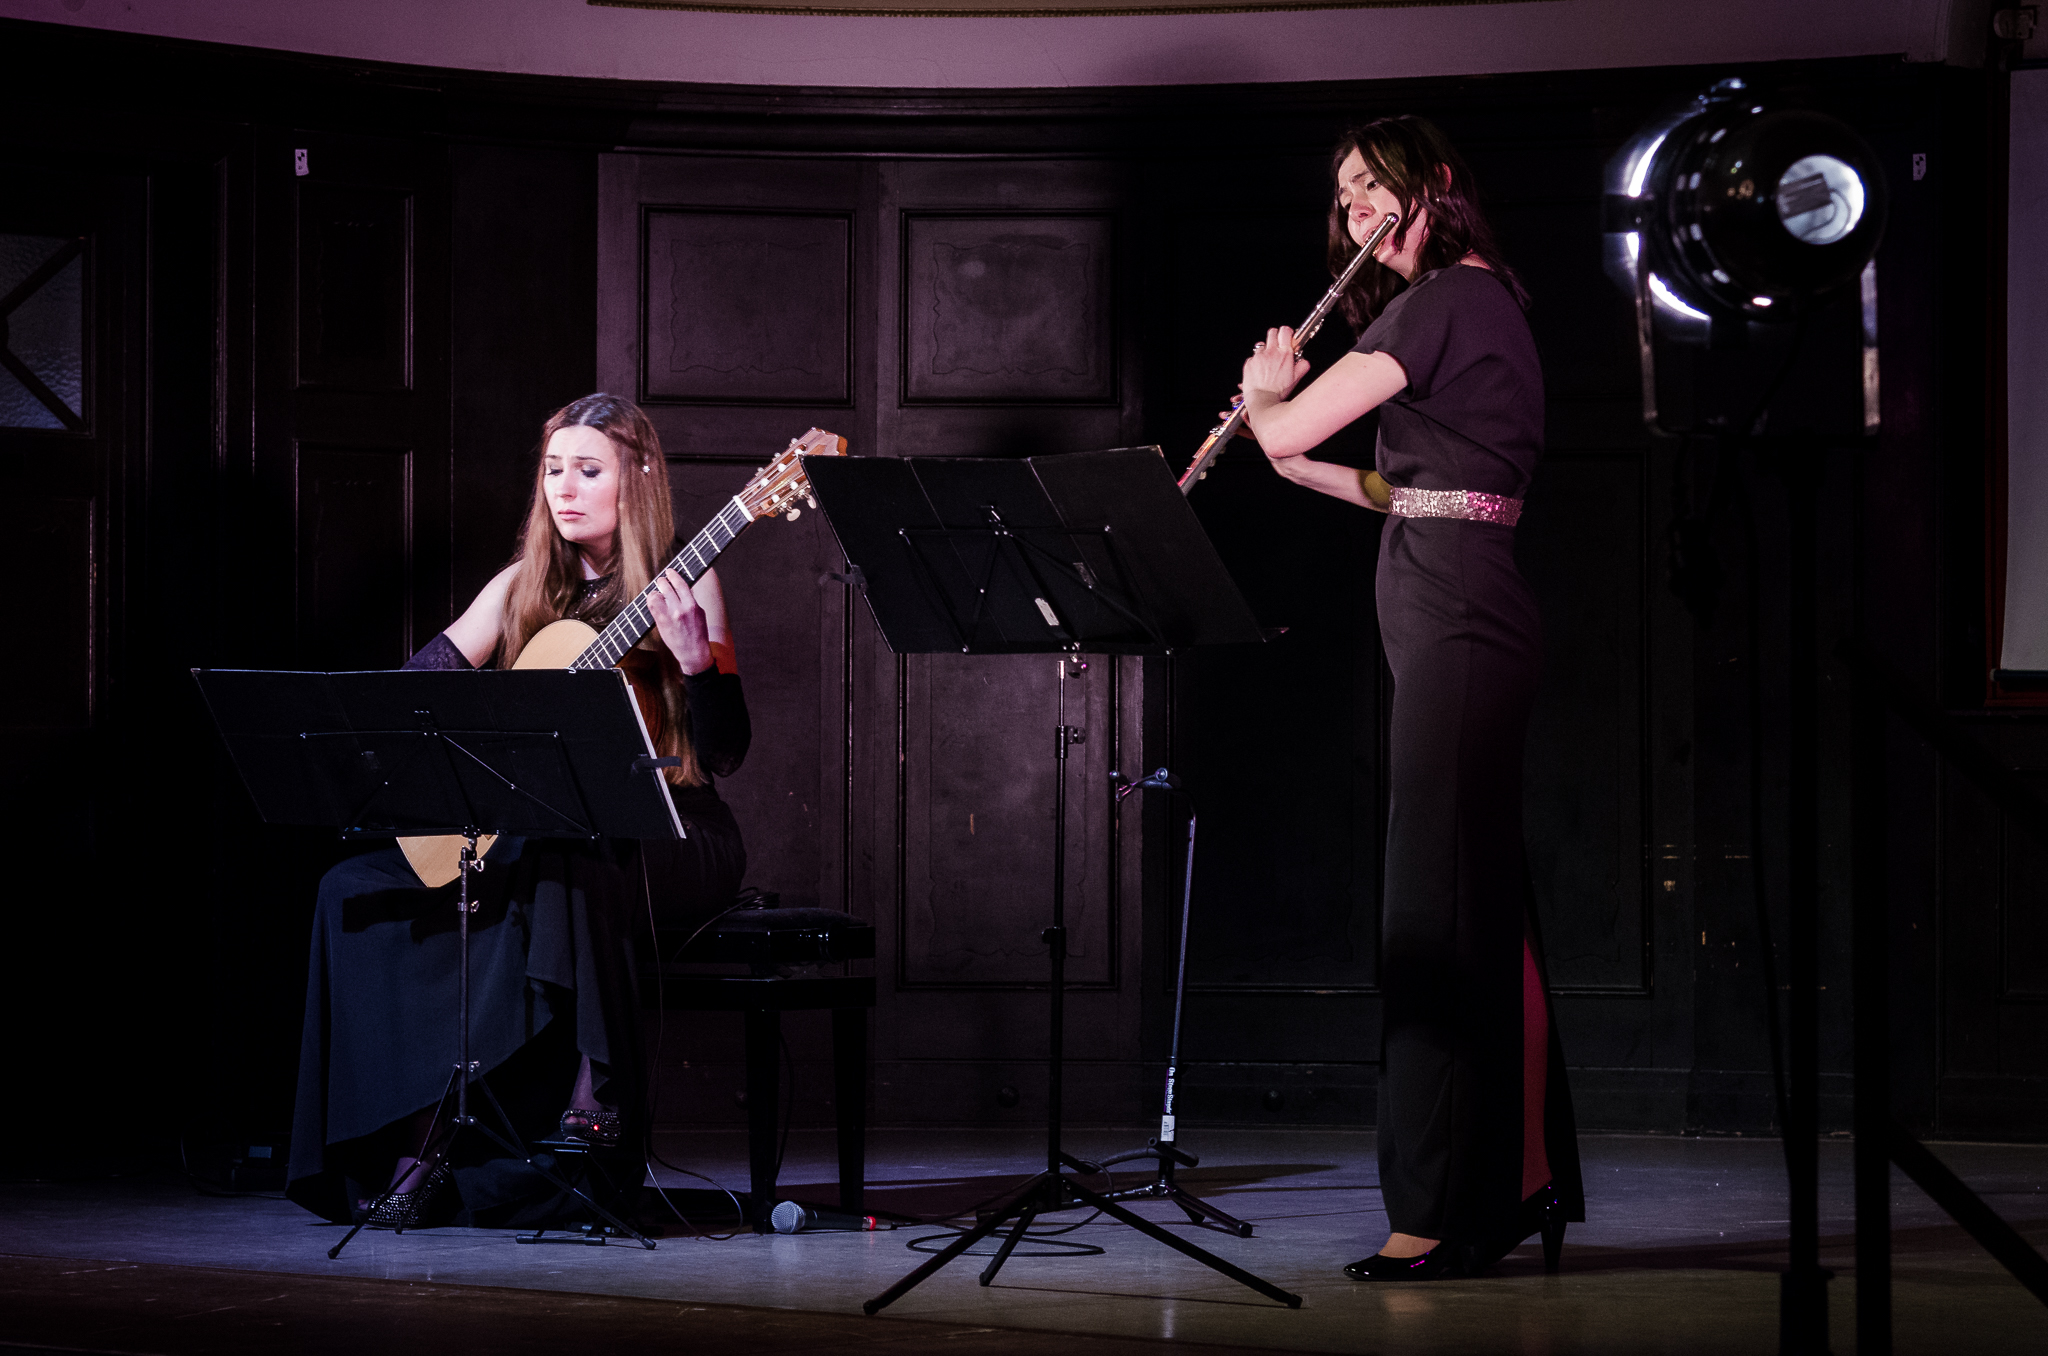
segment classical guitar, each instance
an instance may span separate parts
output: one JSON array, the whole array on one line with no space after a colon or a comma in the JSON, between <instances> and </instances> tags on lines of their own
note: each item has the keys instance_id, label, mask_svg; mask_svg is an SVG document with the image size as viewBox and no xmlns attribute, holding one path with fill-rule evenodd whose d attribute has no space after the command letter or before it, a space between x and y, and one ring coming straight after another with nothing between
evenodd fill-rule
<instances>
[{"instance_id":1,"label":"classical guitar","mask_svg":"<svg viewBox=\"0 0 2048 1356\"><path fill-rule=\"evenodd\" d=\"M666 566L694 584L720 555L753 521L786 513L792 519L799 517L798 499L815 506L802 457L845 455L845 439L813 427L759 471ZM523 647L512 667L585 669L625 666L652 738L659 739L661 705L647 685L653 670L644 675L634 672L638 665L623 664L655 624L648 602L654 588L652 582L601 631L574 619L559 620L539 630ZM460 835L402 837L397 842L424 885L438 887L457 880L463 839ZM495 841L495 835L479 839L478 852L482 857Z\"/></svg>"}]
</instances>

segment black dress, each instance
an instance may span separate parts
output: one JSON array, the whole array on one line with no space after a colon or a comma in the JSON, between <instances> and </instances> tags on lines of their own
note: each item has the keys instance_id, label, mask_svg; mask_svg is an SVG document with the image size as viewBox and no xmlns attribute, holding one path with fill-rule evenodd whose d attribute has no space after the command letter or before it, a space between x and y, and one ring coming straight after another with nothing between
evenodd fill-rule
<instances>
[{"instance_id":1,"label":"black dress","mask_svg":"<svg viewBox=\"0 0 2048 1356\"><path fill-rule=\"evenodd\" d=\"M736 821L713 785L670 788L688 837L675 843L501 838L471 882L471 1051L523 1137L530 1141L554 1130L582 1056L590 1058L599 1099L621 1110L625 1134L605 1176L621 1191L639 1185L647 1108L634 952L650 925L687 927L729 905L740 888L746 856ZM343 1223L387 1182L410 1118L441 1100L457 1058L457 884L425 889L396 846L386 846L340 862L321 881L314 924L287 1196L317 1214ZM529 1169L496 1155L482 1136L467 1136L452 1164L460 1207L454 1221L496 1226L542 1222L557 1203L554 1190ZM740 679L714 672L684 678L691 736L701 767L719 776L736 771L751 738ZM446 635L436 637L407 667L468 668Z\"/></svg>"},{"instance_id":2,"label":"black dress","mask_svg":"<svg viewBox=\"0 0 2048 1356\"><path fill-rule=\"evenodd\" d=\"M1583 1219L1583 1200L1568 1087L1542 972L1522 829L1522 775L1526 730L1541 666L1541 630L1536 600L1513 560L1513 527L1484 520L1395 516L1382 534L1376 589L1379 626L1395 684L1391 728L1391 810L1385 869L1382 955L1384 1034L1378 1141L1381 1187L1392 1230L1481 1246L1513 1233L1525 1187L1524 1160L1543 1162L1570 1219ZM1522 497L1541 453L1544 409L1540 364L1526 320L1510 290L1487 269L1461 265L1426 273L1392 301L1366 331L1355 351L1388 353L1401 362L1410 384L1380 407L1376 468L1393 487ZM1543 1106L1524 1108L1525 983L1531 1017L1549 1028L1531 1041Z\"/></svg>"}]
</instances>

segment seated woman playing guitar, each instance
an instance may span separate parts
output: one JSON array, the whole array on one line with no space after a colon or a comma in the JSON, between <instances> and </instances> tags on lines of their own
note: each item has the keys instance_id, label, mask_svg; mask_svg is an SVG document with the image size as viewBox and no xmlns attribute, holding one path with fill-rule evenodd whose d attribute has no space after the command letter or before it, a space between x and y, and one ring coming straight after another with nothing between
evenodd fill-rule
<instances>
[{"instance_id":1,"label":"seated woman playing guitar","mask_svg":"<svg viewBox=\"0 0 2048 1356\"><path fill-rule=\"evenodd\" d=\"M499 838L471 882L471 1053L524 1136L570 1135L604 1148L645 1145L647 1107L632 949L651 924L688 926L731 905L746 861L738 827L711 780L737 770L751 739L720 584L708 569L693 586L663 564L675 551L667 470L653 425L633 403L601 393L573 402L546 421L533 494L518 553L453 624L409 661L408 668L510 667L540 629L566 617L602 627L646 589L656 629L622 659L659 754L681 760L664 772L687 837L675 843ZM446 1025L458 1005L454 884L426 886L397 847L346 859L320 883L287 1195L317 1214L346 1223L388 1184L397 1190L371 1216L372 1226L409 1227L460 1218L480 1225L537 1222L554 1190L529 1172L503 1172L504 1161L425 1154L451 1071ZM621 1188L637 1187L641 1174L629 1163L609 1174Z\"/></svg>"}]
</instances>

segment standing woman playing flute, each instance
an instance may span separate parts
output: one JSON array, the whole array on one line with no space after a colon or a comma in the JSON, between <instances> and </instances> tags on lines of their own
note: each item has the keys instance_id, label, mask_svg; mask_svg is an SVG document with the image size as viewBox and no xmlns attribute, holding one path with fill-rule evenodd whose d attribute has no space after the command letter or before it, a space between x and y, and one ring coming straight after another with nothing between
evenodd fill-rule
<instances>
[{"instance_id":1,"label":"standing woman playing flute","mask_svg":"<svg viewBox=\"0 0 2048 1356\"><path fill-rule=\"evenodd\" d=\"M1496 248L1465 163L1436 127L1416 117L1381 118L1347 134L1335 154L1336 194L1330 214L1331 268L1337 273L1389 211L1401 218L1342 298L1358 345L1298 395L1288 395L1308 370L1287 328L1270 331L1243 368L1246 421L1277 473L1298 484L1387 515L1374 584L1383 645L1394 676L1382 953L1384 1036L1378 1136L1380 1182L1391 1233L1375 1253L1344 1268L1356 1280L1424 1280L1481 1273L1524 1239L1541 1232L1553 1268L1566 1221L1585 1218L1573 1118L1538 945L1522 827L1522 752L1542 659L1539 609L1513 558L1513 528L1542 447L1544 403L1540 363L1524 313L1528 297ZM1363 472L1305 454L1373 409L1380 412L1375 470Z\"/></svg>"}]
</instances>

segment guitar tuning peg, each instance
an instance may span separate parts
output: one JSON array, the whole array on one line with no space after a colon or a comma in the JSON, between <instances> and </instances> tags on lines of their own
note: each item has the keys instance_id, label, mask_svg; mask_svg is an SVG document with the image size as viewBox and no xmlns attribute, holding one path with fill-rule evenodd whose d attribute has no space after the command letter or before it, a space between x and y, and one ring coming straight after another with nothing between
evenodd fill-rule
<instances>
[{"instance_id":1,"label":"guitar tuning peg","mask_svg":"<svg viewBox=\"0 0 2048 1356\"><path fill-rule=\"evenodd\" d=\"M786 516L789 520L793 521L801 517L802 509L792 506L787 511Z\"/></svg>"},{"instance_id":2,"label":"guitar tuning peg","mask_svg":"<svg viewBox=\"0 0 2048 1356\"><path fill-rule=\"evenodd\" d=\"M813 495L805 495L805 501L807 506L812 509L816 509L818 507L816 499Z\"/></svg>"}]
</instances>

